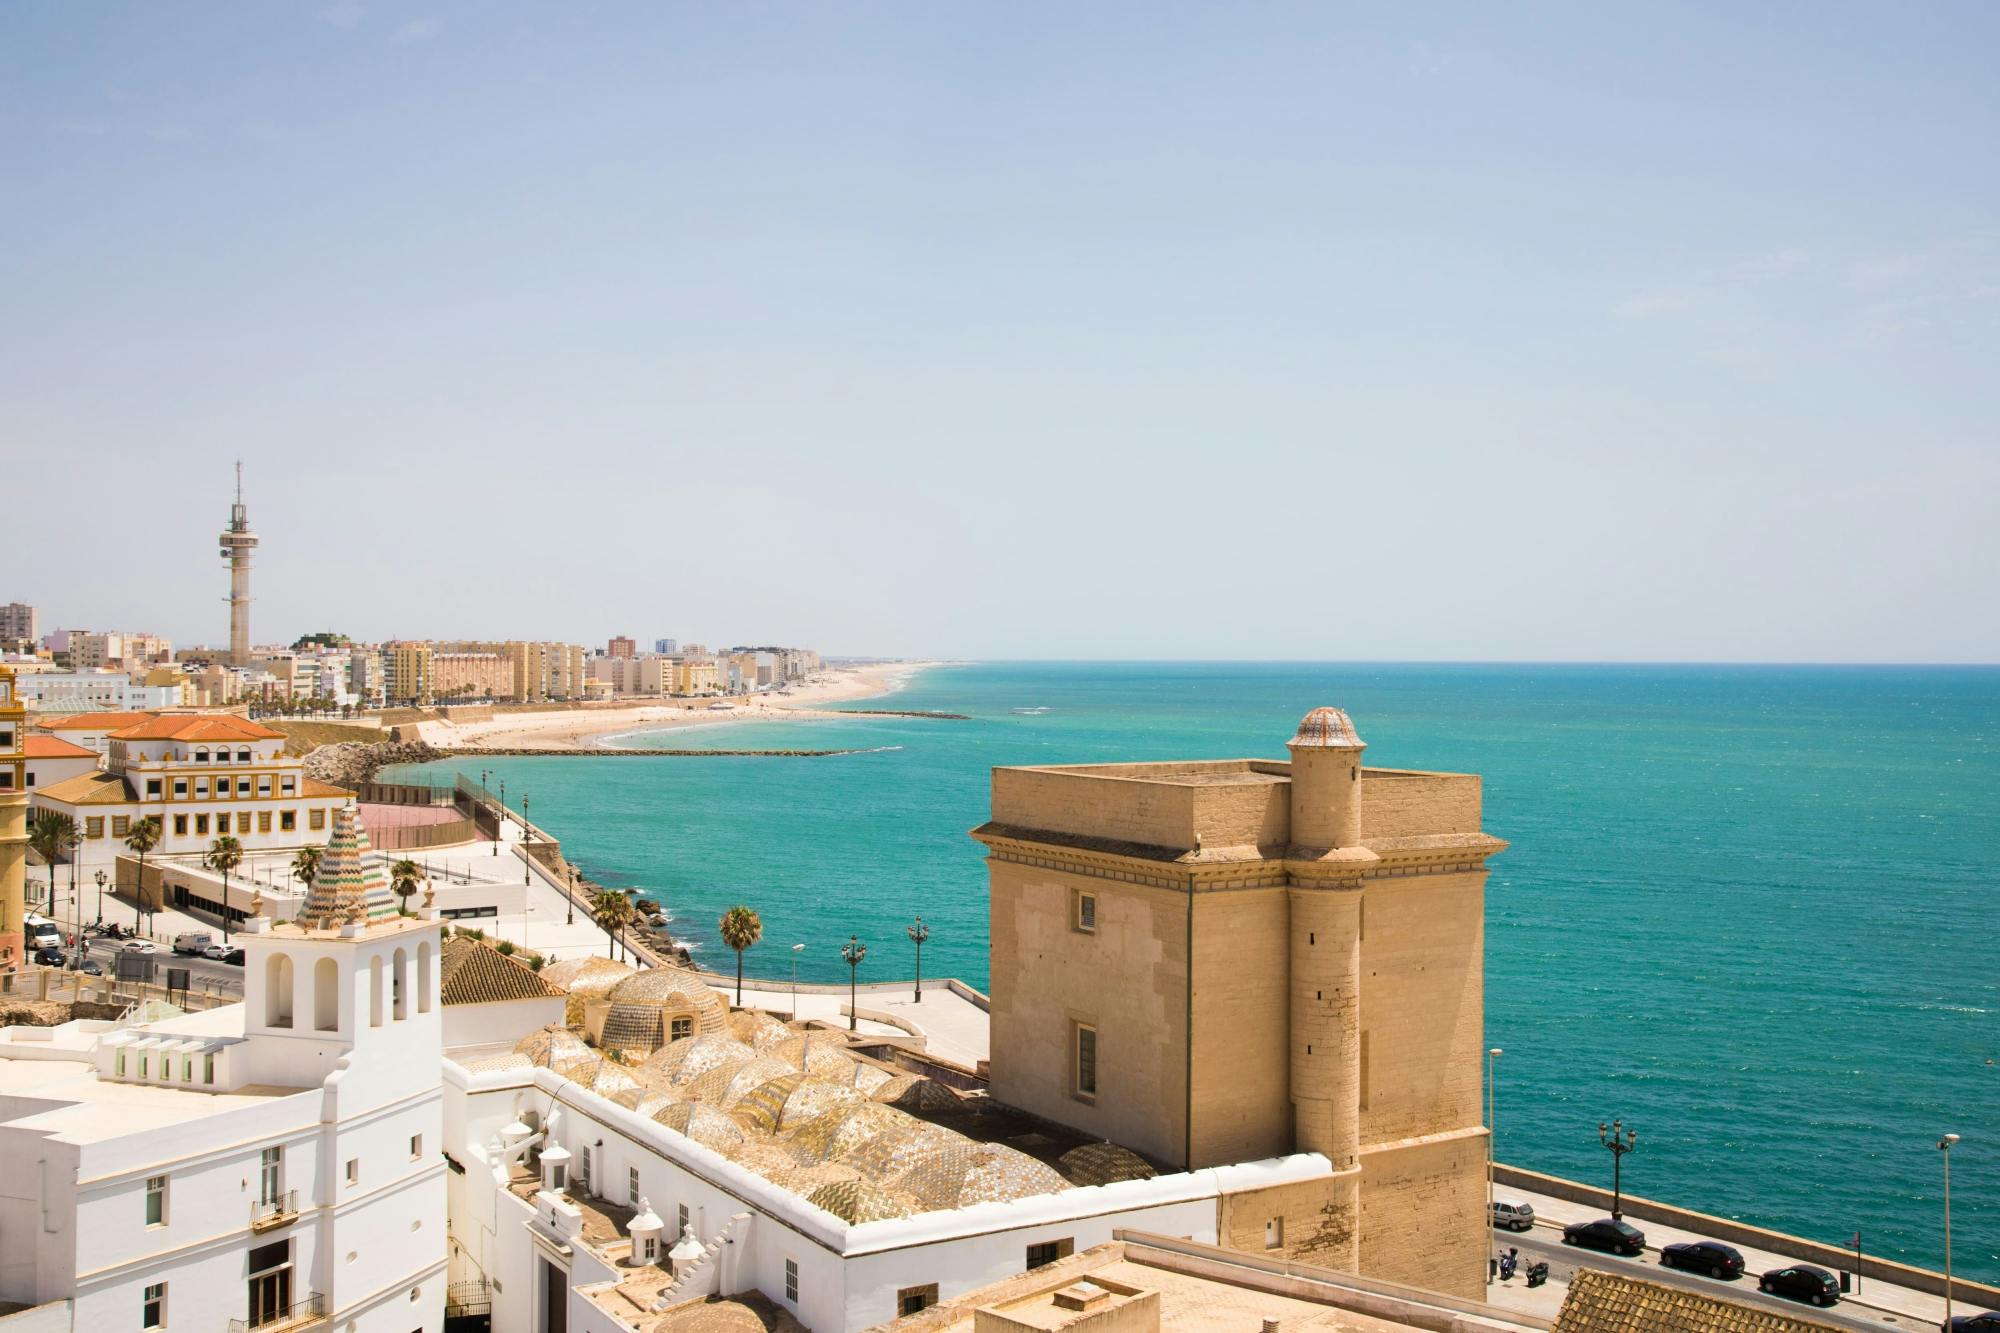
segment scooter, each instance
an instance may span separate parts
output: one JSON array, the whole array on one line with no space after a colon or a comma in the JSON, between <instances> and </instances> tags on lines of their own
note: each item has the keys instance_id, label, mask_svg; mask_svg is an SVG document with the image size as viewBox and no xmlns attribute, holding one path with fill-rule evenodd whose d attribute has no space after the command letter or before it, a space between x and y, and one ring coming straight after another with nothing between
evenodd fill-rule
<instances>
[{"instance_id":1,"label":"scooter","mask_svg":"<svg viewBox=\"0 0 2000 1333\"><path fill-rule=\"evenodd\" d=\"M1526 1285L1530 1288L1535 1288L1545 1284L1548 1280L1549 1266L1546 1261L1536 1261L1528 1266L1526 1270Z\"/></svg>"}]
</instances>

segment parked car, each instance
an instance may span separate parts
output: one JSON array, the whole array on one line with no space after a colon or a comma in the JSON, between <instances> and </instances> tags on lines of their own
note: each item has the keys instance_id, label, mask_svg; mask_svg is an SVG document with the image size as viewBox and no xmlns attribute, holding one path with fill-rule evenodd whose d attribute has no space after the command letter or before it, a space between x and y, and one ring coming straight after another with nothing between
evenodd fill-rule
<instances>
[{"instance_id":1,"label":"parked car","mask_svg":"<svg viewBox=\"0 0 2000 1333\"><path fill-rule=\"evenodd\" d=\"M1606 1252L1635 1256L1643 1252L1644 1244L1644 1233L1624 1221L1610 1218L1603 1218L1594 1221L1569 1224L1563 1228L1563 1243Z\"/></svg>"},{"instance_id":2,"label":"parked car","mask_svg":"<svg viewBox=\"0 0 2000 1333\"><path fill-rule=\"evenodd\" d=\"M1534 1224L1535 1214L1531 1205L1525 1202L1497 1200L1492 1204L1491 1221L1496 1229L1521 1232L1529 1231Z\"/></svg>"},{"instance_id":3,"label":"parked car","mask_svg":"<svg viewBox=\"0 0 2000 1333\"><path fill-rule=\"evenodd\" d=\"M1745 1270L1744 1257L1733 1247L1712 1240L1671 1244L1663 1247L1660 1262L1663 1266L1706 1274L1719 1279L1739 1278Z\"/></svg>"},{"instance_id":4,"label":"parked car","mask_svg":"<svg viewBox=\"0 0 2000 1333\"><path fill-rule=\"evenodd\" d=\"M131 940L122 945L120 951L125 953L154 954L158 952L158 947L152 940Z\"/></svg>"},{"instance_id":5,"label":"parked car","mask_svg":"<svg viewBox=\"0 0 2000 1333\"><path fill-rule=\"evenodd\" d=\"M86 954L79 951L73 964L74 969L86 975L95 976L103 976L103 969L101 965Z\"/></svg>"},{"instance_id":6,"label":"parked car","mask_svg":"<svg viewBox=\"0 0 2000 1333\"><path fill-rule=\"evenodd\" d=\"M51 967L62 967L65 962L65 956L61 948L51 946L43 946L35 949L32 960L39 965Z\"/></svg>"},{"instance_id":7,"label":"parked car","mask_svg":"<svg viewBox=\"0 0 2000 1333\"><path fill-rule=\"evenodd\" d=\"M1989 1311L1975 1314L1954 1316L1948 1326L1952 1333L2000 1333L2000 1312Z\"/></svg>"},{"instance_id":8,"label":"parked car","mask_svg":"<svg viewBox=\"0 0 2000 1333\"><path fill-rule=\"evenodd\" d=\"M199 956L210 961L222 961L228 953L232 951L232 946L228 946L218 943L208 943L199 952Z\"/></svg>"},{"instance_id":9,"label":"parked car","mask_svg":"<svg viewBox=\"0 0 2000 1333\"><path fill-rule=\"evenodd\" d=\"M1763 1292L1824 1307L1834 1305L1839 1299L1839 1284L1834 1274L1817 1266L1800 1264L1768 1271L1760 1278L1760 1288Z\"/></svg>"},{"instance_id":10,"label":"parked car","mask_svg":"<svg viewBox=\"0 0 2000 1333\"><path fill-rule=\"evenodd\" d=\"M232 947L224 952L217 961L227 964L240 967L244 965L245 956L243 949L236 947Z\"/></svg>"},{"instance_id":11,"label":"parked car","mask_svg":"<svg viewBox=\"0 0 2000 1333\"><path fill-rule=\"evenodd\" d=\"M188 956L199 956L215 941L209 932L185 932L175 936L172 945L172 951L175 955Z\"/></svg>"}]
</instances>

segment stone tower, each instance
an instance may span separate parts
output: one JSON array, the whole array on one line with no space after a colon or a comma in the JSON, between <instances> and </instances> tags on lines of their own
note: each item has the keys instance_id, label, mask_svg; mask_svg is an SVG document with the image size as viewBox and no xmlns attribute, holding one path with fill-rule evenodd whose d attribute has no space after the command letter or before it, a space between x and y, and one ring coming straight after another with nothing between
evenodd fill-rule
<instances>
[{"instance_id":1,"label":"stone tower","mask_svg":"<svg viewBox=\"0 0 2000 1333\"><path fill-rule=\"evenodd\" d=\"M16 674L11 668L0 666L0 971L18 970L24 963L25 872L28 847L27 825L29 809L25 764L26 712L16 693Z\"/></svg>"},{"instance_id":2,"label":"stone tower","mask_svg":"<svg viewBox=\"0 0 2000 1333\"><path fill-rule=\"evenodd\" d=\"M230 610L230 638L229 653L231 665L242 667L249 663L251 645L249 617L251 552L259 543L258 537L250 531L242 495L241 461L236 464L236 496L228 526L220 535L220 554L229 561L231 577L229 602Z\"/></svg>"},{"instance_id":3,"label":"stone tower","mask_svg":"<svg viewBox=\"0 0 2000 1333\"><path fill-rule=\"evenodd\" d=\"M1486 1236L1480 1054L1483 1049L1483 909L1487 859L1506 845L1482 831L1478 776L1362 767L1363 741L1340 709L1315 708L1300 721L1286 761L1249 759L994 769L991 820L973 833L988 849L991 942L991 1092L996 1101L1134 1150L1167 1169L1196 1170L1302 1152L1324 1156L1328 1174L1282 1199L1221 1205L1221 1243L1469 1296L1484 1293Z\"/></svg>"}]
</instances>

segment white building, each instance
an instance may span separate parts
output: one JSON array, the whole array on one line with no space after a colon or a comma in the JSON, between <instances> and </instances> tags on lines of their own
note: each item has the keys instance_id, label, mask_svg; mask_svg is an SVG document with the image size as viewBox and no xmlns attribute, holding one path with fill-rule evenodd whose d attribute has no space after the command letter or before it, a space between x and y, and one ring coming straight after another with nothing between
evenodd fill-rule
<instances>
[{"instance_id":1,"label":"white building","mask_svg":"<svg viewBox=\"0 0 2000 1333\"><path fill-rule=\"evenodd\" d=\"M85 837L87 857L92 842L122 840L136 819L158 817L163 836L156 853L164 857L204 851L216 836L234 836L249 853L285 849L325 842L334 812L351 798L351 792L306 778L301 758L284 755L285 735L231 714L161 716L105 734L106 768L35 790L35 806L69 813Z\"/></svg>"},{"instance_id":2,"label":"white building","mask_svg":"<svg viewBox=\"0 0 2000 1333\"><path fill-rule=\"evenodd\" d=\"M435 1071L441 1035L437 923L396 914L381 879L360 869L365 840L349 817L346 849L328 848L334 873L312 927L251 922L239 939L247 958L245 1003L149 1023L73 1022L54 1029L10 1028L0 1034L0 1159L0 1301L42 1308L33 1328L115 1333L131 1330L353 1329L356 1333L439 1333L443 1325L446 1228L441 1102Z\"/></svg>"},{"instance_id":3,"label":"white building","mask_svg":"<svg viewBox=\"0 0 2000 1333\"><path fill-rule=\"evenodd\" d=\"M30 709L45 712L120 710L138 707L144 696L143 687L135 686L125 671L111 669L40 672L20 677L18 684L20 696Z\"/></svg>"},{"instance_id":4,"label":"white building","mask_svg":"<svg viewBox=\"0 0 2000 1333\"><path fill-rule=\"evenodd\" d=\"M29 733L23 739L27 759L26 784L30 791L50 786L97 771L100 760L99 752L54 735L43 733Z\"/></svg>"}]
</instances>

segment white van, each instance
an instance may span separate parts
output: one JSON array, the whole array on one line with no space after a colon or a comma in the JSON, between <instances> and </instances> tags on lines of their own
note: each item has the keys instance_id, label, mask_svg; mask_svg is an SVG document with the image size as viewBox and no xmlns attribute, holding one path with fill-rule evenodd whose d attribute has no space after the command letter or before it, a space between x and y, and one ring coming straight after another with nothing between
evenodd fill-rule
<instances>
[{"instance_id":1,"label":"white van","mask_svg":"<svg viewBox=\"0 0 2000 1333\"><path fill-rule=\"evenodd\" d=\"M29 950L46 947L59 949L64 947L65 934L55 921L30 913L24 918L24 934L26 946Z\"/></svg>"}]
</instances>

